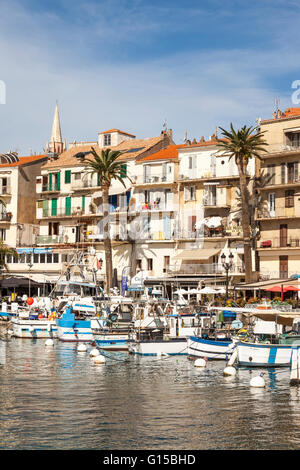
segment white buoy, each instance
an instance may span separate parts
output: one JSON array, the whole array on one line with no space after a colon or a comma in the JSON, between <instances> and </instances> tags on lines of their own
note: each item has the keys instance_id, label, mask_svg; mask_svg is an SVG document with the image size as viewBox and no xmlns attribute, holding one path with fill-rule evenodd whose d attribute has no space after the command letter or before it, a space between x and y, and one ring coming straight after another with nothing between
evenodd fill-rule
<instances>
[{"instance_id":1,"label":"white buoy","mask_svg":"<svg viewBox=\"0 0 300 470\"><path fill-rule=\"evenodd\" d=\"M235 367L231 366L227 366L227 368L226 366L223 372L224 376L234 376L236 374L236 370Z\"/></svg>"},{"instance_id":2,"label":"white buoy","mask_svg":"<svg viewBox=\"0 0 300 470\"><path fill-rule=\"evenodd\" d=\"M94 364L104 364L106 362L106 358L101 354L100 354L95 357L94 358Z\"/></svg>"},{"instance_id":3,"label":"white buoy","mask_svg":"<svg viewBox=\"0 0 300 470\"><path fill-rule=\"evenodd\" d=\"M90 351L90 356L93 357L98 356L100 353L98 349L94 348Z\"/></svg>"},{"instance_id":4,"label":"white buoy","mask_svg":"<svg viewBox=\"0 0 300 470\"><path fill-rule=\"evenodd\" d=\"M79 344L77 348L77 351L80 352L86 352L87 350L87 346L84 344Z\"/></svg>"},{"instance_id":5,"label":"white buoy","mask_svg":"<svg viewBox=\"0 0 300 470\"><path fill-rule=\"evenodd\" d=\"M259 376L253 377L250 381L250 386L252 387L261 388L265 387L265 381L263 377L264 374L262 372Z\"/></svg>"},{"instance_id":6,"label":"white buoy","mask_svg":"<svg viewBox=\"0 0 300 470\"><path fill-rule=\"evenodd\" d=\"M45 346L53 346L54 345L54 341L51 339L47 339L45 343Z\"/></svg>"},{"instance_id":7,"label":"white buoy","mask_svg":"<svg viewBox=\"0 0 300 470\"><path fill-rule=\"evenodd\" d=\"M201 358L197 359L194 362L194 366L197 367L206 367L206 360Z\"/></svg>"}]
</instances>

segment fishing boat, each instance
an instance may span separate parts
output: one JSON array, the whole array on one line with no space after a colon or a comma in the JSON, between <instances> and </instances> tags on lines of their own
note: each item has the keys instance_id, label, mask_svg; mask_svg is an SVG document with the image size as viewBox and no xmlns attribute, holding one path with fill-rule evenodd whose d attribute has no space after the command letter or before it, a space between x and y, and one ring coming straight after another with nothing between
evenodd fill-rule
<instances>
[{"instance_id":1,"label":"fishing boat","mask_svg":"<svg viewBox=\"0 0 300 470\"><path fill-rule=\"evenodd\" d=\"M91 325L97 346L102 349L109 350L124 351L128 351L129 335L132 325L133 311L134 307L131 299L122 297L116 298L112 297L109 302L103 303L102 301L100 306L97 305L97 315L91 318Z\"/></svg>"},{"instance_id":2,"label":"fishing boat","mask_svg":"<svg viewBox=\"0 0 300 470\"><path fill-rule=\"evenodd\" d=\"M274 344L252 343L245 343L239 342L237 345L237 364L241 366L252 367L269 367L290 366L292 361L292 345L282 344Z\"/></svg>"},{"instance_id":3,"label":"fishing boat","mask_svg":"<svg viewBox=\"0 0 300 470\"><path fill-rule=\"evenodd\" d=\"M91 327L91 320L87 316L81 315L75 315L71 304L67 305L64 312L60 317L56 319L57 331L57 337L60 341L71 342L89 342L94 340L94 338Z\"/></svg>"},{"instance_id":4,"label":"fishing boat","mask_svg":"<svg viewBox=\"0 0 300 470\"><path fill-rule=\"evenodd\" d=\"M135 322L135 329L128 347L130 353L141 355L187 355L187 339L198 327L198 318L197 314L180 311L178 311L177 305L173 305L168 302L156 302L137 309L138 318Z\"/></svg>"}]
</instances>

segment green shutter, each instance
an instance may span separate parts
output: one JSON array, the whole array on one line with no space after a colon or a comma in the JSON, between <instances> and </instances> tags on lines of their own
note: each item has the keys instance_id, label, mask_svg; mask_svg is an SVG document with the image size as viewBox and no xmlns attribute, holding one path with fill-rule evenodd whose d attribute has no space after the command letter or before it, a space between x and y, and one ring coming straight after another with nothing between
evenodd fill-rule
<instances>
[{"instance_id":1,"label":"green shutter","mask_svg":"<svg viewBox=\"0 0 300 470\"><path fill-rule=\"evenodd\" d=\"M65 184L67 184L71 183L71 170L65 170Z\"/></svg>"},{"instance_id":2,"label":"green shutter","mask_svg":"<svg viewBox=\"0 0 300 470\"><path fill-rule=\"evenodd\" d=\"M52 191L50 190L52 190L52 173L49 174L48 183L48 190Z\"/></svg>"},{"instance_id":3,"label":"green shutter","mask_svg":"<svg viewBox=\"0 0 300 470\"><path fill-rule=\"evenodd\" d=\"M127 174L127 164L122 164L121 167L121 176L122 178L126 178Z\"/></svg>"},{"instance_id":4,"label":"green shutter","mask_svg":"<svg viewBox=\"0 0 300 470\"><path fill-rule=\"evenodd\" d=\"M44 200L42 201L43 213L43 217L47 217L48 215L48 200Z\"/></svg>"},{"instance_id":5,"label":"green shutter","mask_svg":"<svg viewBox=\"0 0 300 470\"><path fill-rule=\"evenodd\" d=\"M56 186L56 188L55 189L59 191L60 191L60 173L61 172L57 173Z\"/></svg>"},{"instance_id":6,"label":"green shutter","mask_svg":"<svg viewBox=\"0 0 300 470\"><path fill-rule=\"evenodd\" d=\"M83 195L82 198L82 208L84 211L85 207L85 195Z\"/></svg>"},{"instance_id":7,"label":"green shutter","mask_svg":"<svg viewBox=\"0 0 300 470\"><path fill-rule=\"evenodd\" d=\"M97 174L97 186L100 186L100 177L98 173Z\"/></svg>"},{"instance_id":8,"label":"green shutter","mask_svg":"<svg viewBox=\"0 0 300 470\"><path fill-rule=\"evenodd\" d=\"M66 197L65 200L65 215L71 215L71 197Z\"/></svg>"},{"instance_id":9,"label":"green shutter","mask_svg":"<svg viewBox=\"0 0 300 470\"><path fill-rule=\"evenodd\" d=\"M53 198L52 201L51 215L54 216L58 215L57 214L57 198Z\"/></svg>"}]
</instances>

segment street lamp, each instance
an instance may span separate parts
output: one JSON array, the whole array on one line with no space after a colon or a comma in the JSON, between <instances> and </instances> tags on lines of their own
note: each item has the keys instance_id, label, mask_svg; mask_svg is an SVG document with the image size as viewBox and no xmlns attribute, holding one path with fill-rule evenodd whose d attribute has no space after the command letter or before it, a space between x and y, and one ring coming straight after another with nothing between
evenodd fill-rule
<instances>
[{"instance_id":1,"label":"street lamp","mask_svg":"<svg viewBox=\"0 0 300 470\"><path fill-rule=\"evenodd\" d=\"M234 256L230 251L229 257L229 261L226 261L226 256L224 253L221 255L222 265L226 272L226 300L228 300L228 288L229 284L228 273L230 269L231 269L233 265L232 261L234 257Z\"/></svg>"},{"instance_id":2,"label":"street lamp","mask_svg":"<svg viewBox=\"0 0 300 470\"><path fill-rule=\"evenodd\" d=\"M29 297L31 297L31 293L30 278L30 271L33 266L34 265L30 262L28 263L29 271Z\"/></svg>"}]
</instances>

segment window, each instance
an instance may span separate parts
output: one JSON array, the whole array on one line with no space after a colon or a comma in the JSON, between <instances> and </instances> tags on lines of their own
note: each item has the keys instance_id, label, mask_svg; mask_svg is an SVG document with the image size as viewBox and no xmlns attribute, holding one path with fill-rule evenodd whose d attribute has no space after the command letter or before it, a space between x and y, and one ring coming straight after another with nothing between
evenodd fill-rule
<instances>
[{"instance_id":1,"label":"window","mask_svg":"<svg viewBox=\"0 0 300 470\"><path fill-rule=\"evenodd\" d=\"M147 269L148 271L152 271L153 269L153 260L152 258L148 258L147 261Z\"/></svg>"},{"instance_id":2,"label":"window","mask_svg":"<svg viewBox=\"0 0 300 470\"><path fill-rule=\"evenodd\" d=\"M186 186L184 189L184 197L185 201L194 200L195 200L195 186L189 186L191 187Z\"/></svg>"},{"instance_id":3,"label":"window","mask_svg":"<svg viewBox=\"0 0 300 470\"><path fill-rule=\"evenodd\" d=\"M81 178L81 173L74 173L74 179L76 180L80 180Z\"/></svg>"},{"instance_id":4,"label":"window","mask_svg":"<svg viewBox=\"0 0 300 470\"><path fill-rule=\"evenodd\" d=\"M294 207L294 190L286 190L285 193L285 207L288 208Z\"/></svg>"},{"instance_id":5,"label":"window","mask_svg":"<svg viewBox=\"0 0 300 470\"><path fill-rule=\"evenodd\" d=\"M40 256L40 263L45 263L45 253L41 253Z\"/></svg>"},{"instance_id":6,"label":"window","mask_svg":"<svg viewBox=\"0 0 300 470\"><path fill-rule=\"evenodd\" d=\"M142 268L142 260L141 259L137 259L136 262L136 268L141 270Z\"/></svg>"},{"instance_id":7,"label":"window","mask_svg":"<svg viewBox=\"0 0 300 470\"><path fill-rule=\"evenodd\" d=\"M167 272L168 269L170 264L170 256L164 256L164 267L163 272Z\"/></svg>"},{"instance_id":8,"label":"window","mask_svg":"<svg viewBox=\"0 0 300 470\"><path fill-rule=\"evenodd\" d=\"M271 164L267 166L267 174L269 178L267 182L267 184L273 185L274 183L275 185L275 164Z\"/></svg>"},{"instance_id":9,"label":"window","mask_svg":"<svg viewBox=\"0 0 300 470\"><path fill-rule=\"evenodd\" d=\"M39 254L35 253L33 256L33 262L35 263L39 263Z\"/></svg>"},{"instance_id":10,"label":"window","mask_svg":"<svg viewBox=\"0 0 300 470\"><path fill-rule=\"evenodd\" d=\"M104 134L104 146L108 146L111 145L111 134Z\"/></svg>"},{"instance_id":11,"label":"window","mask_svg":"<svg viewBox=\"0 0 300 470\"><path fill-rule=\"evenodd\" d=\"M268 196L268 207L270 215L273 216L275 215L275 193L269 193Z\"/></svg>"},{"instance_id":12,"label":"window","mask_svg":"<svg viewBox=\"0 0 300 470\"><path fill-rule=\"evenodd\" d=\"M47 263L52 263L52 254L51 253L47 253Z\"/></svg>"},{"instance_id":13,"label":"window","mask_svg":"<svg viewBox=\"0 0 300 470\"><path fill-rule=\"evenodd\" d=\"M65 170L65 184L67 184L71 183L71 170Z\"/></svg>"},{"instance_id":14,"label":"window","mask_svg":"<svg viewBox=\"0 0 300 470\"><path fill-rule=\"evenodd\" d=\"M53 263L59 263L59 254L58 253L54 253L53 256Z\"/></svg>"},{"instance_id":15,"label":"window","mask_svg":"<svg viewBox=\"0 0 300 470\"><path fill-rule=\"evenodd\" d=\"M122 164L121 167L121 178L126 178L127 174L127 164Z\"/></svg>"},{"instance_id":16,"label":"window","mask_svg":"<svg viewBox=\"0 0 300 470\"><path fill-rule=\"evenodd\" d=\"M5 241L6 241L6 230L5 228L1 228L0 231L0 240Z\"/></svg>"}]
</instances>

